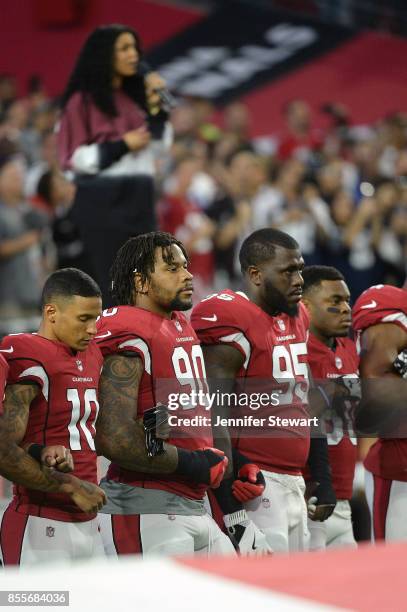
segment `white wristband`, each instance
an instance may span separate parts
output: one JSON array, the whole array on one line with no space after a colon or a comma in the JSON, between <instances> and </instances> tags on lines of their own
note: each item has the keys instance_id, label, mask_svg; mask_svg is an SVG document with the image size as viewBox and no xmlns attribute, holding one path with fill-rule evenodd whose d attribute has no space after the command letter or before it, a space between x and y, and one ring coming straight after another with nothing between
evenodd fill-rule
<instances>
[{"instance_id":1,"label":"white wristband","mask_svg":"<svg viewBox=\"0 0 407 612\"><path fill-rule=\"evenodd\" d=\"M227 528L232 527L245 521L249 520L246 510L243 509L227 515L223 516L224 523Z\"/></svg>"}]
</instances>

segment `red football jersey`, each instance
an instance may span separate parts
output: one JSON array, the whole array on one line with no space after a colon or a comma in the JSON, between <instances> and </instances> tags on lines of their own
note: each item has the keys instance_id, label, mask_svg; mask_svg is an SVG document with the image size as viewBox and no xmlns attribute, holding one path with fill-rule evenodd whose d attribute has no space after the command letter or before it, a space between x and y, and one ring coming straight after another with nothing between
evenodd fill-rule
<instances>
[{"instance_id":1,"label":"red football jersey","mask_svg":"<svg viewBox=\"0 0 407 612\"><path fill-rule=\"evenodd\" d=\"M233 418L242 415L258 419L259 428L254 427L245 419L243 429L233 432L233 443L240 451L265 470L299 475L306 462L309 449L309 426L302 424L284 423L275 419L307 419L307 392L308 388L307 353L306 343L309 323L308 313L303 305L299 305L298 317L291 317L283 313L273 317L265 312L242 293L226 290L222 293L210 296L198 304L192 312L191 322L203 345L228 344L240 351L245 359L237 378L237 386L248 396L248 404L242 408L245 398L239 399L230 414ZM259 406L253 400L256 394L271 391L278 399L277 404Z\"/></svg>"},{"instance_id":2,"label":"red football jersey","mask_svg":"<svg viewBox=\"0 0 407 612\"><path fill-rule=\"evenodd\" d=\"M98 332L96 339L104 356L119 353L135 353L143 360L144 370L140 384L137 405L137 414L141 417L145 411L159 403L170 405L171 395L187 394L206 390L205 371L202 349L196 334L183 314L176 312L168 319L144 309L130 306L122 306L105 310L98 323ZM168 442L189 450L194 450L213 445L210 421L210 412L205 409L205 405L198 402L192 405L181 406L172 412L170 408L172 435ZM191 499L202 499L208 486L193 483L189 480L172 475L154 475L125 470L112 463L107 474L108 478L134 486L165 490ZM195 423L189 424L186 420L196 417Z\"/></svg>"},{"instance_id":3,"label":"red football jersey","mask_svg":"<svg viewBox=\"0 0 407 612\"><path fill-rule=\"evenodd\" d=\"M71 450L74 462L74 475L81 479L97 484L97 457L94 444L95 426L99 407L97 393L103 358L99 349L95 343L91 343L85 352L74 352L65 344L49 340L36 334L16 334L5 337L2 342L2 350L7 359L9 367L8 384L16 384L29 381L39 384L41 391L31 403L27 427L23 443L31 442L46 445L63 445ZM73 503L70 497L62 494L47 493L15 485L12 505L16 511L26 514L70 522L91 520L96 515L84 513Z\"/></svg>"},{"instance_id":4,"label":"red football jersey","mask_svg":"<svg viewBox=\"0 0 407 612\"><path fill-rule=\"evenodd\" d=\"M4 393L8 372L9 368L7 362L4 357L0 353L0 414L4 413L3 412L3 403Z\"/></svg>"},{"instance_id":5,"label":"red football jersey","mask_svg":"<svg viewBox=\"0 0 407 612\"><path fill-rule=\"evenodd\" d=\"M351 498L353 486L354 472L357 455L357 441L353 429L353 416L354 404L350 401L344 401L342 406L343 414L338 414L333 410L325 415L325 425L327 436L330 463L332 471L332 479L337 499L343 500ZM331 349L310 333L308 344L308 360L312 375L316 384L320 381L341 377L352 378L358 378L358 364L359 360L354 342L348 338L337 338L335 349Z\"/></svg>"},{"instance_id":6,"label":"red football jersey","mask_svg":"<svg viewBox=\"0 0 407 612\"><path fill-rule=\"evenodd\" d=\"M388 323L397 325L407 332L407 291L388 285L376 285L363 292L356 302L353 309L353 326L359 337L366 328L379 324ZM366 468L374 474L389 479L407 481L407 439L379 439L369 450L364 463Z\"/></svg>"}]
</instances>

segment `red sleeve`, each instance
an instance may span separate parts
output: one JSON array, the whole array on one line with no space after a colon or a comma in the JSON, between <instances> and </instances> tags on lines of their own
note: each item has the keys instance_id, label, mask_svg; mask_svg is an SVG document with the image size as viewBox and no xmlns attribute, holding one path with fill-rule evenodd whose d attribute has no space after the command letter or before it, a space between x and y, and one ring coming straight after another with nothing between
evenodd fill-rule
<instances>
[{"instance_id":1,"label":"red sleeve","mask_svg":"<svg viewBox=\"0 0 407 612\"><path fill-rule=\"evenodd\" d=\"M75 150L80 146L85 144L89 144L89 140L84 115L84 104L82 95L78 92L73 94L66 105L62 115L58 131L57 138L58 157L61 166L64 170L71 169L71 158Z\"/></svg>"},{"instance_id":2,"label":"red sleeve","mask_svg":"<svg viewBox=\"0 0 407 612\"><path fill-rule=\"evenodd\" d=\"M362 331L371 326L386 323L392 323L397 325L407 332L407 292L401 289L386 285L381 285L372 287L361 294L353 308L353 326L356 331Z\"/></svg>"},{"instance_id":3,"label":"red sleeve","mask_svg":"<svg viewBox=\"0 0 407 612\"><path fill-rule=\"evenodd\" d=\"M109 311L104 311L104 315L99 320L97 324L98 334L94 337L104 357L115 354L127 354L131 353L141 358L145 369L147 373L151 373L151 357L148 336L138 329L139 325L130 319L126 312L122 312L120 308L114 308Z\"/></svg>"},{"instance_id":4,"label":"red sleeve","mask_svg":"<svg viewBox=\"0 0 407 612\"><path fill-rule=\"evenodd\" d=\"M7 382L10 384L15 384L23 382L33 382L39 385L45 398L48 399L49 383L49 379L44 362L44 357L36 345L35 336L28 334L7 335L2 341L1 346L2 354L6 358L9 369Z\"/></svg>"},{"instance_id":5,"label":"red sleeve","mask_svg":"<svg viewBox=\"0 0 407 612\"><path fill-rule=\"evenodd\" d=\"M191 323L200 341L204 345L221 344L227 344L232 346L238 350L247 361L250 354L250 344L246 334L245 313L239 302L241 298L232 292L219 293L204 300L195 306L191 315Z\"/></svg>"}]
</instances>

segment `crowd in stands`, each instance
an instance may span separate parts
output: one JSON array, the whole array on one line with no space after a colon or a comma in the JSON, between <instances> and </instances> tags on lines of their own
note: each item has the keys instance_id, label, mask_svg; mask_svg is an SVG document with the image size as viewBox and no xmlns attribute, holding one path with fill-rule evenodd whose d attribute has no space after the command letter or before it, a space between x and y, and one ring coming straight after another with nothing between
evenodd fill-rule
<instances>
[{"instance_id":1,"label":"crowd in stands","mask_svg":"<svg viewBox=\"0 0 407 612\"><path fill-rule=\"evenodd\" d=\"M303 99L290 100L282 110L285 128L277 133L271 129L261 137L251 138L251 114L244 104L236 101L215 114L210 102L200 99L183 99L172 113L174 140L171 150L160 157L157 172L157 218L160 229L171 232L184 243L191 257L191 270L195 276L196 301L211 292L227 287L237 288L239 276L236 255L244 238L257 228L272 226L284 230L299 242L306 264L322 263L335 266L344 273L354 300L366 287L383 282L401 286L405 280L407 253L407 114L397 113L384 117L373 125L352 125L351 111L338 104L329 104L321 110L329 120L324 130L314 128L315 110ZM80 234L69 217L69 209L75 195L75 186L58 168L55 128L58 121L58 104L47 95L38 79L33 79L29 95L18 98L13 77L2 75L0 83L0 334L35 329L40 291L45 277L57 267L75 266L87 270Z\"/></svg>"}]
</instances>

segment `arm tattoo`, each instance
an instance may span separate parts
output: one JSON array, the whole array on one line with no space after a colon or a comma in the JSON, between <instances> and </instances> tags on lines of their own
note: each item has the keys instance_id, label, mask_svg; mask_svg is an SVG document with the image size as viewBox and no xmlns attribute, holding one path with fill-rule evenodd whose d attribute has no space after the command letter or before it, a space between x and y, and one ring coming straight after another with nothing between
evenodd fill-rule
<instances>
[{"instance_id":1,"label":"arm tattoo","mask_svg":"<svg viewBox=\"0 0 407 612\"><path fill-rule=\"evenodd\" d=\"M44 491L59 491L60 483L54 478L49 470L43 471L39 463L33 459L18 445L24 437L28 421L30 405L39 392L39 387L35 384L16 384L6 386L4 406L4 413L0 418L0 472L2 476L15 483L29 488Z\"/></svg>"},{"instance_id":2,"label":"arm tattoo","mask_svg":"<svg viewBox=\"0 0 407 612\"><path fill-rule=\"evenodd\" d=\"M28 421L30 405L39 392L39 387L35 384L15 384L6 386L3 413L4 422L7 427L8 435L12 439L19 444L24 437Z\"/></svg>"},{"instance_id":3,"label":"arm tattoo","mask_svg":"<svg viewBox=\"0 0 407 612\"><path fill-rule=\"evenodd\" d=\"M139 387L144 369L142 361L139 357L128 357L118 354L106 357L99 387L99 396L100 410L96 425L96 446L98 454L102 454L122 467L127 469L151 473L171 473L176 469L178 461L176 448L170 445L166 445L166 454L149 459L146 452L144 432L141 421L137 419L137 404Z\"/></svg>"}]
</instances>

